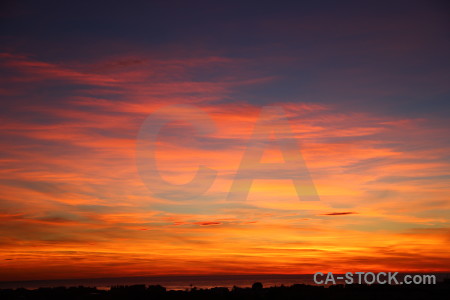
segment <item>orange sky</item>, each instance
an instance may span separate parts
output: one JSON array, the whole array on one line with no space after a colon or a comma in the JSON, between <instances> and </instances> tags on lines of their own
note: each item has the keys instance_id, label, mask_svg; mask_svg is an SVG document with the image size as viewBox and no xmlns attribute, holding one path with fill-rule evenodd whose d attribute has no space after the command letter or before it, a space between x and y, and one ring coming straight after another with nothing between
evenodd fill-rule
<instances>
[{"instance_id":1,"label":"orange sky","mask_svg":"<svg viewBox=\"0 0 450 300\"><path fill-rule=\"evenodd\" d=\"M445 159L450 149L440 139L449 132L431 119L386 117L375 114L346 111L343 107L306 103L276 103L284 108L320 198L318 202L299 201L291 179L276 179L281 175L273 171L273 179L255 180L246 202L227 202L226 197L261 109L250 104L209 104L215 99L222 97L236 84L260 84L256 82L190 83L136 83L136 77L153 78L152 65L165 65L168 69L222 63L219 57L187 62L167 61L146 61L143 66L128 68L106 75L101 72L115 61L100 64L96 72L89 72L90 66L63 66L36 61L30 58L3 54L7 65L21 72L22 78L11 78L12 83L20 80L42 85L49 79L62 78L70 82L94 82L99 87L83 97L69 97L70 108L32 105L23 108L32 113L39 113L57 122L47 122L9 118L1 126L4 137L1 176L1 245L0 280L11 280L175 274L310 273L318 271L448 271L450 259L447 249L450 237L448 229L449 195L448 175L449 163ZM164 179L174 184L184 184L194 177L198 165L203 164L217 170L218 175L212 187L199 198L179 201L156 198L145 187L137 172L135 158L136 137L143 120L156 109L172 103L190 103L207 113L215 123L216 130L202 139L184 122L170 123L160 131L156 155L158 167ZM110 85L119 86L128 101L110 101L98 96ZM283 162L281 152L275 148L268 148L262 162ZM205 96L189 99L192 91ZM10 93L22 93L11 89Z\"/></svg>"},{"instance_id":2,"label":"orange sky","mask_svg":"<svg viewBox=\"0 0 450 300\"><path fill-rule=\"evenodd\" d=\"M363 271L450 272L450 184L449 65L448 12L439 1L375 2L362 5L357 0L350 4L295 1L257 1L137 1L134 5L92 2L24 1L5 1L1 8L0 60L0 281L71 278L141 276L150 275L299 273ZM277 170L272 164L285 162L280 149L268 146L262 158L263 168L250 174L267 178L254 180L245 201L226 200L263 107L269 105L282 107L321 201L301 201L289 176L295 169ZM155 111L174 104L191 105L210 118L215 126L205 126L207 132L197 133L185 119L175 120L162 128L157 138L155 156L162 179L173 184L186 184L193 179L200 164L217 171L217 178L203 195L187 199L183 190L158 196L146 186L138 173L137 138L144 120Z\"/></svg>"}]
</instances>

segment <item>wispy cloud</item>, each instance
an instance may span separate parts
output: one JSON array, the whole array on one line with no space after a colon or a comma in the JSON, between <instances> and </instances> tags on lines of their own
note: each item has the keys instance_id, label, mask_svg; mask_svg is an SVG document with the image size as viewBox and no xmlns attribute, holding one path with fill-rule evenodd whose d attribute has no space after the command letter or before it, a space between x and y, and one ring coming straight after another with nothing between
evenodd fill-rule
<instances>
[{"instance_id":1,"label":"wispy cloud","mask_svg":"<svg viewBox=\"0 0 450 300\"><path fill-rule=\"evenodd\" d=\"M359 214L356 212L330 212L332 213L327 213L322 215L331 216L335 216L346 215Z\"/></svg>"}]
</instances>

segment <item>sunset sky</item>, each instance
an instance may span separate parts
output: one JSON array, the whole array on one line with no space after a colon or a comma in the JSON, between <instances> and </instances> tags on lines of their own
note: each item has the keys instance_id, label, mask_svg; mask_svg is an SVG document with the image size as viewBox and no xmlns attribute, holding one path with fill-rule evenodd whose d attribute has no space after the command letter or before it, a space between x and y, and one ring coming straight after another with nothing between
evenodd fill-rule
<instances>
[{"instance_id":1,"label":"sunset sky","mask_svg":"<svg viewBox=\"0 0 450 300\"><path fill-rule=\"evenodd\" d=\"M0 94L1 100L0 121L0 281L41 279L206 274L288 274L359 271L450 272L450 21L450 7L445 1L138 1L133 3L106 1L9 1L0 3ZM281 150L274 145L267 147L261 160L270 178L254 180L245 202L226 199L264 106L282 106L320 200L300 201L288 171L270 168L270 163L285 163ZM155 147L156 164L164 181L180 185L192 181L200 164L218 172L212 186L202 195L184 199L182 190L174 198L158 196L146 186L138 171L137 142L142 123L155 112L175 103L189 105L210 118L214 126L199 134L186 119L173 120L160 130Z\"/></svg>"}]
</instances>

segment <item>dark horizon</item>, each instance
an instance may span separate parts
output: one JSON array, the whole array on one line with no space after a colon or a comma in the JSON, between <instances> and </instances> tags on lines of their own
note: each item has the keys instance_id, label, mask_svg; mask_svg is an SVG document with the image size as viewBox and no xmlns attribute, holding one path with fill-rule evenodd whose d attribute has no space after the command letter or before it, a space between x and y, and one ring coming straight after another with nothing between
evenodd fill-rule
<instances>
[{"instance_id":1,"label":"dark horizon","mask_svg":"<svg viewBox=\"0 0 450 300\"><path fill-rule=\"evenodd\" d=\"M308 274L224 274L220 275L216 274L212 275L161 275L143 276L121 277L85 278L59 279L48 279L15 281L0 281L0 289L5 288L24 288L31 287L36 288L45 287L76 286L80 285L90 287L107 287L125 285L137 285L141 284L150 285L163 285L172 282L173 285L180 286L180 283L185 283L186 287L200 283L199 287L204 286L204 282L222 282L227 281L227 285L230 286L230 284L243 287L249 286L256 281L278 280L280 284L290 284L297 279L299 284L316 285L331 285L329 284L315 284L313 281L313 273ZM399 273L400 278L407 274L414 275L435 275L438 283L450 278L450 273L443 272L425 273L420 273L409 272L405 273ZM239 285L240 282L246 282L242 285ZM205 285L212 288L211 284ZM344 275L342 274L334 274L337 275ZM344 280L339 280L340 283Z\"/></svg>"},{"instance_id":2,"label":"dark horizon","mask_svg":"<svg viewBox=\"0 0 450 300\"><path fill-rule=\"evenodd\" d=\"M241 299L300 299L304 298L325 299L367 299L368 295L373 299L379 299L389 297L408 300L419 299L447 299L450 289L450 278L433 286L427 285L340 285L323 286L300 284L272 286L266 286L260 282L255 282L249 287L244 288L236 286L231 288L223 287L199 288L192 286L183 290L171 290L159 285L146 285L114 286L107 290L101 290L84 286L72 287L42 288L33 290L21 289L0 289L0 296L5 300L26 299L141 299Z\"/></svg>"}]
</instances>

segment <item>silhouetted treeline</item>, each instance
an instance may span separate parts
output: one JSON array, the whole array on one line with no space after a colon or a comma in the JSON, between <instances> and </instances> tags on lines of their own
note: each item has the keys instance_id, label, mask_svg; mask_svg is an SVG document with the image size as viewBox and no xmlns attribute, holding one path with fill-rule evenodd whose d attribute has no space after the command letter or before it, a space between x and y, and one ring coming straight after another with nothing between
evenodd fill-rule
<instances>
[{"instance_id":1,"label":"silhouetted treeline","mask_svg":"<svg viewBox=\"0 0 450 300\"><path fill-rule=\"evenodd\" d=\"M100 290L88 287L72 287L42 288L31 290L21 288L17 289L0 289L0 300L21 299L43 299L50 300L55 299L74 300L85 299L106 300L125 299L129 300L176 299L212 299L216 300L227 299L294 299L298 300L307 299L380 299L386 300L391 299L449 299L450 291L450 279L443 282L433 285L333 285L328 287L297 284L290 286L281 286L264 288L261 283L256 283L250 288L235 287L231 289L223 287L217 287L209 289L201 289L193 288L182 291L169 290L159 285L147 286L143 285L121 286L114 286L109 290Z\"/></svg>"}]
</instances>

